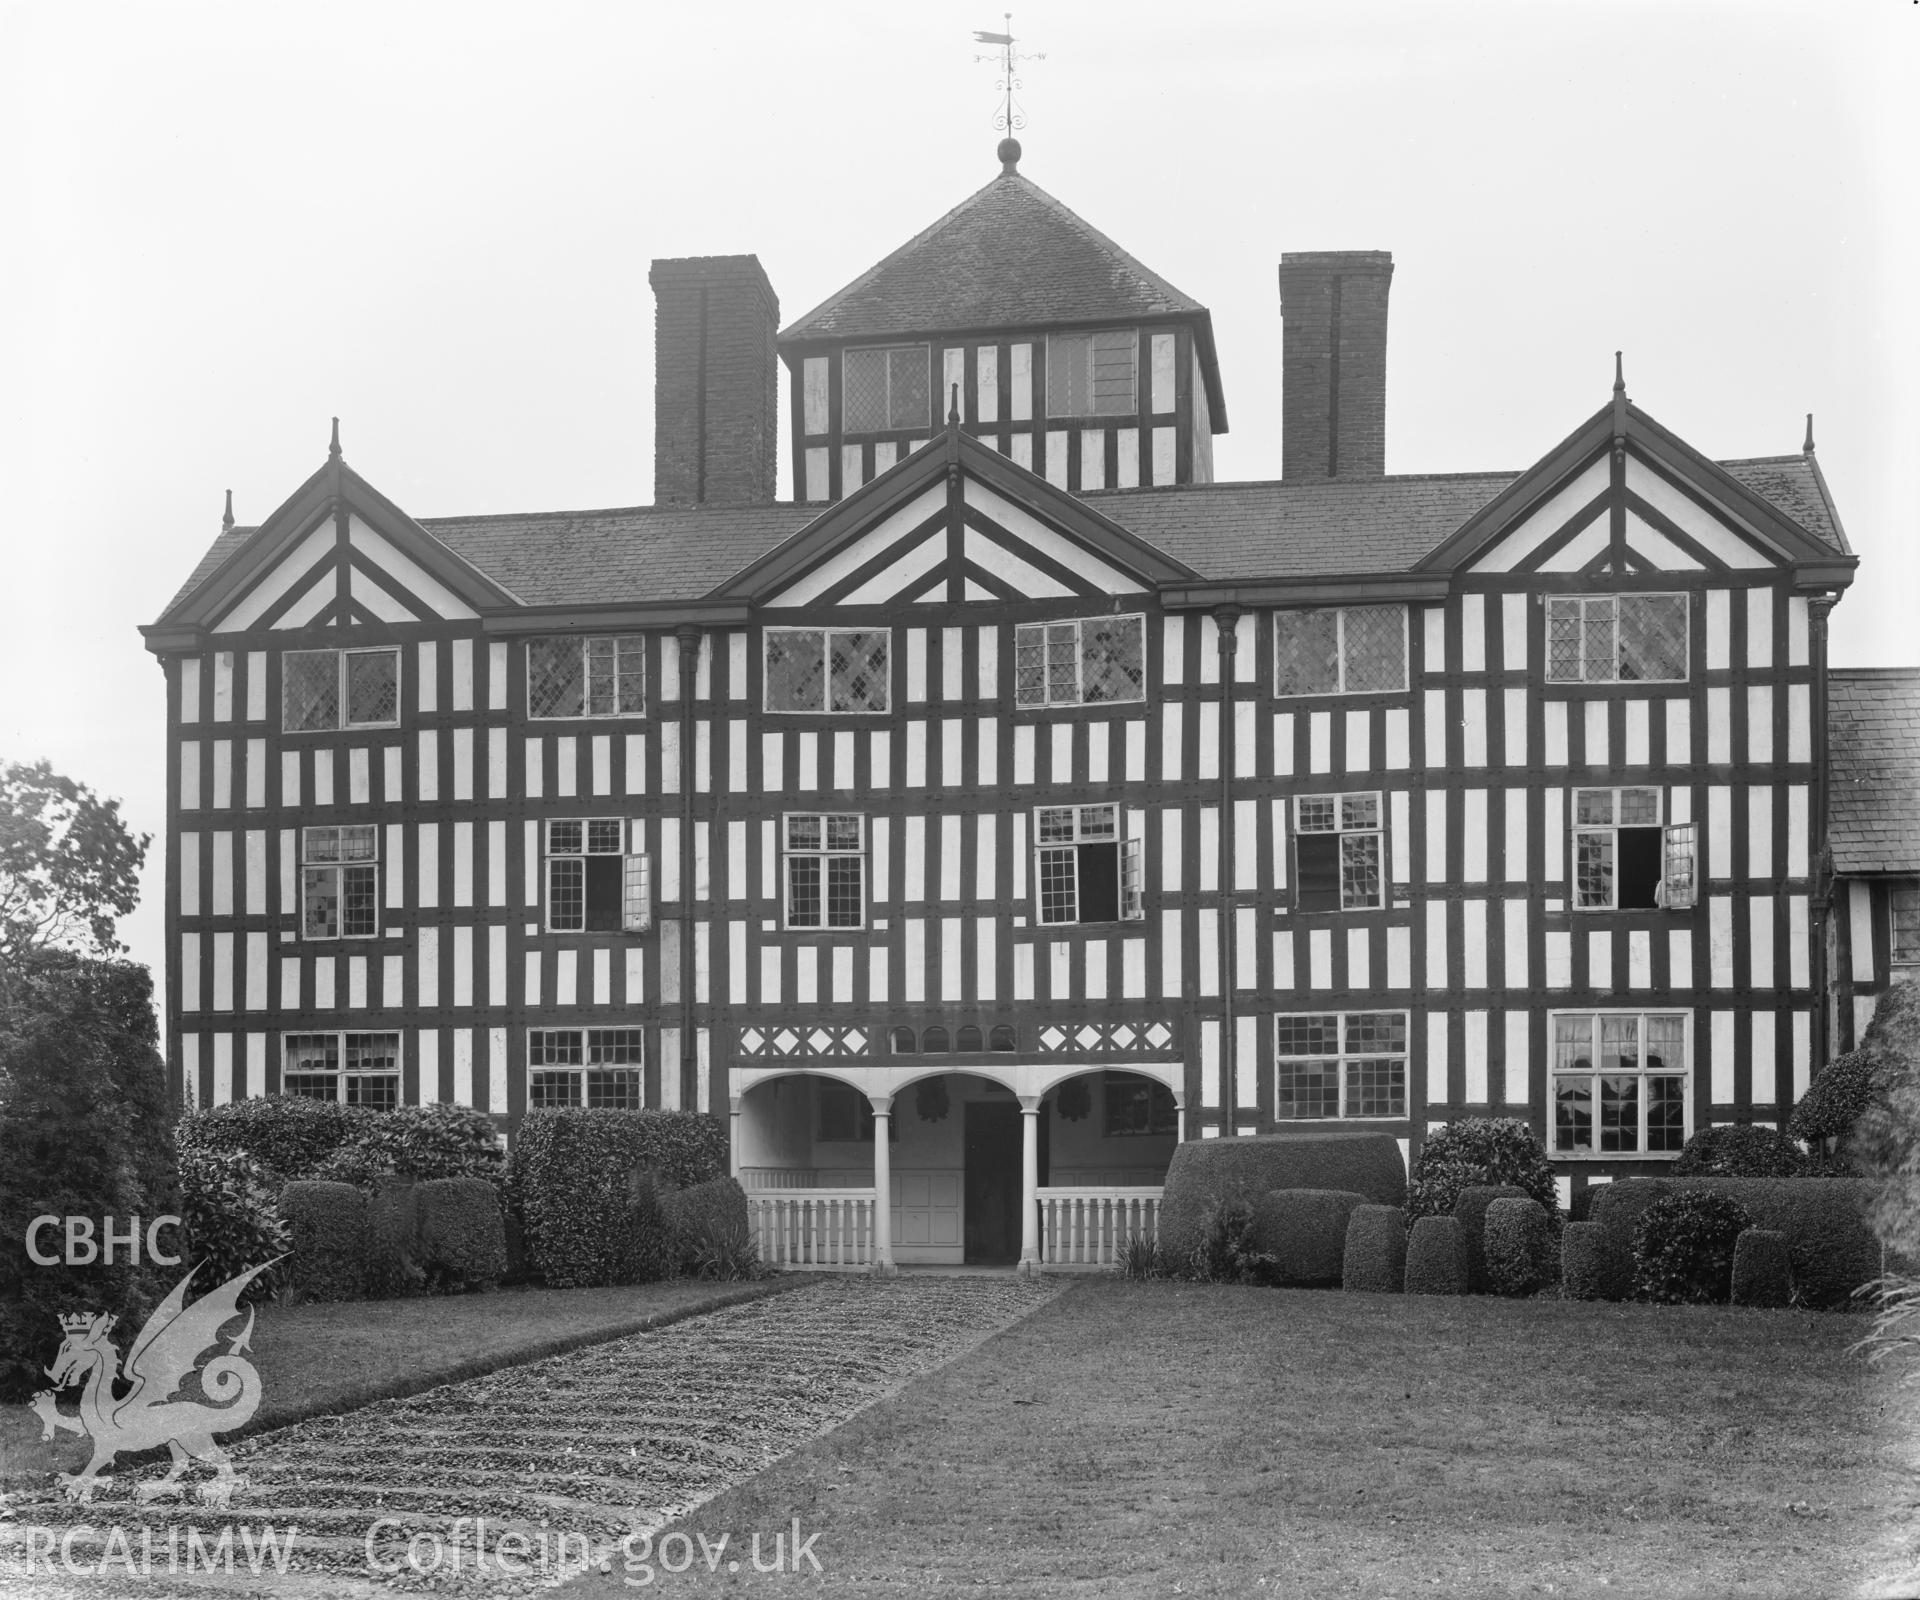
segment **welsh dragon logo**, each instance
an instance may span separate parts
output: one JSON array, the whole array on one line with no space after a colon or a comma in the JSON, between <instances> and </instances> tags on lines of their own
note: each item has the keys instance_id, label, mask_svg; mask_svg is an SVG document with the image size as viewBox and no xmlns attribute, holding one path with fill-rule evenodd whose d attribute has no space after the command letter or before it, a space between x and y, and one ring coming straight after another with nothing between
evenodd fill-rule
<instances>
[{"instance_id":1,"label":"welsh dragon logo","mask_svg":"<svg viewBox=\"0 0 1920 1600\"><path fill-rule=\"evenodd\" d=\"M146 1322L127 1353L124 1377L131 1387L116 1398L116 1380L122 1379L119 1353L109 1336L117 1318L108 1314L78 1313L60 1317L65 1337L48 1375L55 1388L39 1391L28 1406L42 1419L44 1442L58 1430L90 1436L94 1456L80 1473L59 1475L68 1500L89 1503L102 1472L118 1454L168 1446L173 1462L165 1477L136 1485L136 1497L142 1501L181 1495L180 1477L192 1459L215 1468L218 1475L199 1489L199 1498L208 1505L227 1506L238 1481L229 1458L212 1436L242 1426L258 1408L262 1387L254 1365L241 1357L253 1329L253 1312L248 1310L246 1324L200 1372L200 1387L213 1404L173 1398L204 1353L218 1344L220 1329L240 1314L238 1302L248 1283L275 1263L269 1260L219 1286L188 1306L184 1297L199 1265L189 1271ZM55 1390L77 1383L83 1385L77 1415L58 1411Z\"/></svg>"}]
</instances>

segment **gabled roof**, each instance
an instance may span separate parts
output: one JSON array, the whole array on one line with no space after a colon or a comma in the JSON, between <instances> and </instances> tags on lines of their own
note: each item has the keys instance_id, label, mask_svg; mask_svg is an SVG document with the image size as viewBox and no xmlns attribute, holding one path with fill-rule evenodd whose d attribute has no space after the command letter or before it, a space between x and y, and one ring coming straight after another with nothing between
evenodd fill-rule
<instances>
[{"instance_id":1,"label":"gabled roof","mask_svg":"<svg viewBox=\"0 0 1920 1600\"><path fill-rule=\"evenodd\" d=\"M1836 873L1920 872L1920 668L1831 669L1828 681L1830 775L1830 839Z\"/></svg>"}]
</instances>

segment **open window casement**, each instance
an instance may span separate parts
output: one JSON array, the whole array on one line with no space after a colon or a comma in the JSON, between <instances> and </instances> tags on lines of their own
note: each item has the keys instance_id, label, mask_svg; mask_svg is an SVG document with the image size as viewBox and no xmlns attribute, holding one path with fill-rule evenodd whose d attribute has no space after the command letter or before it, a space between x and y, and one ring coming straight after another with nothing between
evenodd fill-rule
<instances>
[{"instance_id":1,"label":"open window casement","mask_svg":"<svg viewBox=\"0 0 1920 1600\"><path fill-rule=\"evenodd\" d=\"M1038 920L1041 925L1081 924L1144 919L1141 824L1136 813L1123 813L1116 804L1102 804L1038 808L1036 818L1035 874Z\"/></svg>"},{"instance_id":2,"label":"open window casement","mask_svg":"<svg viewBox=\"0 0 1920 1600\"><path fill-rule=\"evenodd\" d=\"M630 849L624 860L623 895L623 930L630 933L650 932L653 922L650 861L644 849L644 823L642 819L633 819L629 821Z\"/></svg>"},{"instance_id":3,"label":"open window casement","mask_svg":"<svg viewBox=\"0 0 1920 1600\"><path fill-rule=\"evenodd\" d=\"M1689 909L1695 907L1697 894L1697 844L1695 823L1669 824L1663 831L1663 873L1657 901L1658 906L1670 910Z\"/></svg>"},{"instance_id":4,"label":"open window casement","mask_svg":"<svg viewBox=\"0 0 1920 1600\"><path fill-rule=\"evenodd\" d=\"M1128 837L1120 843L1120 908L1122 920L1144 920L1143 889L1144 873L1142 840L1136 837Z\"/></svg>"}]
</instances>

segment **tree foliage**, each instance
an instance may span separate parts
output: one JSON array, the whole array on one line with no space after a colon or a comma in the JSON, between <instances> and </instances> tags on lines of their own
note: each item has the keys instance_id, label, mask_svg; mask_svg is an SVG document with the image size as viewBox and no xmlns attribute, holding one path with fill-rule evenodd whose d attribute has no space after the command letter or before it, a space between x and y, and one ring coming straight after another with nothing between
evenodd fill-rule
<instances>
[{"instance_id":1,"label":"tree foliage","mask_svg":"<svg viewBox=\"0 0 1920 1600\"><path fill-rule=\"evenodd\" d=\"M138 898L138 876L151 836L131 834L120 814L118 800L101 800L86 786L53 771L49 762L0 764L0 966L12 969L32 951L60 948L111 957L124 948L116 938L115 921L133 910Z\"/></svg>"}]
</instances>

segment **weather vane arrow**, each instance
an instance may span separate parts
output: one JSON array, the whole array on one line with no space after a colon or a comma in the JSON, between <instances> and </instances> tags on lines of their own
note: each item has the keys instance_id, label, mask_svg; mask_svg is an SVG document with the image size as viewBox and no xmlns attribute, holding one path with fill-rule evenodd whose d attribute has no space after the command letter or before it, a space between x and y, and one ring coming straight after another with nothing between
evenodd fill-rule
<instances>
[{"instance_id":1,"label":"weather vane arrow","mask_svg":"<svg viewBox=\"0 0 1920 1600\"><path fill-rule=\"evenodd\" d=\"M998 47L995 55L975 55L975 60L996 62L1001 69L1001 78L995 89L1004 99L992 125L1000 131L1012 133L1026 126L1024 110L1014 98L1014 91L1023 86L1016 72L1024 60L1046 60L1044 53L1021 53L1011 29L1011 13L1003 13L1005 31L975 30L973 36L974 42Z\"/></svg>"}]
</instances>

